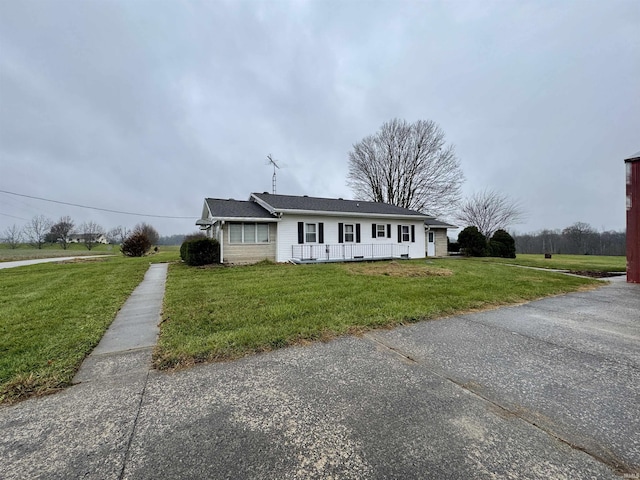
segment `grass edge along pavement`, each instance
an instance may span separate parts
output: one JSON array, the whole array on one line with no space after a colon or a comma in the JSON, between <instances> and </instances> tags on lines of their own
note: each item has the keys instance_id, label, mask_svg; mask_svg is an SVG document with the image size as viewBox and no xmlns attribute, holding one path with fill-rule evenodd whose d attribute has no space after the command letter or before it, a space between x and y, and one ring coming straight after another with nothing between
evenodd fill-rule
<instances>
[{"instance_id":1,"label":"grass edge along pavement","mask_svg":"<svg viewBox=\"0 0 640 480\"><path fill-rule=\"evenodd\" d=\"M2 270L0 274L0 403L7 404L33 396L47 394L68 386L85 358L98 343L122 306L148 270L150 261L165 261L175 259L175 251L168 254L139 258L111 257L72 261L61 264L48 263Z\"/></svg>"},{"instance_id":2,"label":"grass edge along pavement","mask_svg":"<svg viewBox=\"0 0 640 480\"><path fill-rule=\"evenodd\" d=\"M571 255L561 254L553 254L551 258L545 258L543 254L518 254L515 259L503 258L485 257L478 260L493 263L501 263L524 266L540 268L563 270L576 274L585 273L618 272L622 273L626 271L626 256L620 256Z\"/></svg>"},{"instance_id":3,"label":"grass edge along pavement","mask_svg":"<svg viewBox=\"0 0 640 480\"><path fill-rule=\"evenodd\" d=\"M377 328L385 328L505 305L516 304L544 297L597 287L601 281L530 269L517 269L510 266L474 259L449 259L429 260L422 259L390 262L299 265L263 263L251 266L194 268L179 264L170 264L165 293L163 316L158 344L154 350L154 365L160 369L180 368L203 362L234 359L250 354L317 340L325 341L340 335L358 333Z\"/></svg>"}]
</instances>

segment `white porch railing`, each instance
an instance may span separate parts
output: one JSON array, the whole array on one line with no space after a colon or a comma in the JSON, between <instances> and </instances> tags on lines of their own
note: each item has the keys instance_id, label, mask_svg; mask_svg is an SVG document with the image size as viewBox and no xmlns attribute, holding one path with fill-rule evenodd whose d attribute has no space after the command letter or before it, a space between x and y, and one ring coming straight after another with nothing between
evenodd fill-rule
<instances>
[{"instance_id":1,"label":"white porch railing","mask_svg":"<svg viewBox=\"0 0 640 480\"><path fill-rule=\"evenodd\" d=\"M292 260L297 261L318 261L365 260L391 258L409 258L409 252L410 246L406 245L393 243L387 244L370 244L347 243L343 244L323 244L319 245L311 244L292 245Z\"/></svg>"}]
</instances>

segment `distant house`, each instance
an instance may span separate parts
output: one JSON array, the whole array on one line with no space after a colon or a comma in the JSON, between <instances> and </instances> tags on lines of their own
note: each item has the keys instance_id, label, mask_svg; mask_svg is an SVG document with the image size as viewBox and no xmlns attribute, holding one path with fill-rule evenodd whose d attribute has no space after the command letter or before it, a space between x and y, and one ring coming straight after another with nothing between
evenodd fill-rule
<instances>
[{"instance_id":1,"label":"distant house","mask_svg":"<svg viewBox=\"0 0 640 480\"><path fill-rule=\"evenodd\" d=\"M87 239L92 239L92 243L108 244L109 243L105 235L100 233L95 234L83 233L71 233L69 236L69 243L85 243Z\"/></svg>"},{"instance_id":2,"label":"distant house","mask_svg":"<svg viewBox=\"0 0 640 480\"><path fill-rule=\"evenodd\" d=\"M457 226L446 223L434 218L425 219L425 239L426 243L425 248L427 256L431 257L434 256L439 257L448 255L448 246L447 229L452 228L457 228Z\"/></svg>"},{"instance_id":3,"label":"distant house","mask_svg":"<svg viewBox=\"0 0 640 480\"><path fill-rule=\"evenodd\" d=\"M328 198L253 193L247 201L205 198L201 218L195 223L211 238L217 239L221 246L221 262L234 264L253 263L266 259L277 262L312 263L316 262L425 257L425 222L431 218L418 212L382 203Z\"/></svg>"}]
</instances>

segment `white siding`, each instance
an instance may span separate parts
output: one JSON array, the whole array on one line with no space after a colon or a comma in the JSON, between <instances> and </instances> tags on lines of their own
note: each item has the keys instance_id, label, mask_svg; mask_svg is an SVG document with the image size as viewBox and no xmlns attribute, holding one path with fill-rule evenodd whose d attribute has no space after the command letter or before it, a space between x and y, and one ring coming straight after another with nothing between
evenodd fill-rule
<instances>
[{"instance_id":1,"label":"white siding","mask_svg":"<svg viewBox=\"0 0 640 480\"><path fill-rule=\"evenodd\" d=\"M425 232L423 219L411 220L382 218L359 218L344 216L315 216L283 215L277 226L277 235L278 241L276 258L279 263L289 261L292 257L294 245L298 245L298 222L311 223L324 223L324 245L339 245L338 223L361 225L361 244L374 245L390 244L408 246L409 258L425 258ZM398 244L397 231L398 225L413 225L415 230L415 241ZM372 238L372 224L391 224L391 238Z\"/></svg>"}]
</instances>

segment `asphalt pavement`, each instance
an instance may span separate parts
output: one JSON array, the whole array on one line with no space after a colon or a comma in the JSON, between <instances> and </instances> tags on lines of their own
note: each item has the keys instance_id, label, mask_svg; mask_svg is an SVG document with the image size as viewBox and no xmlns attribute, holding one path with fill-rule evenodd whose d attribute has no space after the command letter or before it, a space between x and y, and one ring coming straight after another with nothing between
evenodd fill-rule
<instances>
[{"instance_id":1,"label":"asphalt pavement","mask_svg":"<svg viewBox=\"0 0 640 480\"><path fill-rule=\"evenodd\" d=\"M553 297L522 305L426 322L247 357L238 361L210 364L170 373L149 370L148 347L108 353L109 361L93 376L60 393L0 408L0 478L190 479L417 478L471 478L574 479L639 478L640 469L640 286L616 280L597 290Z\"/></svg>"}]
</instances>

